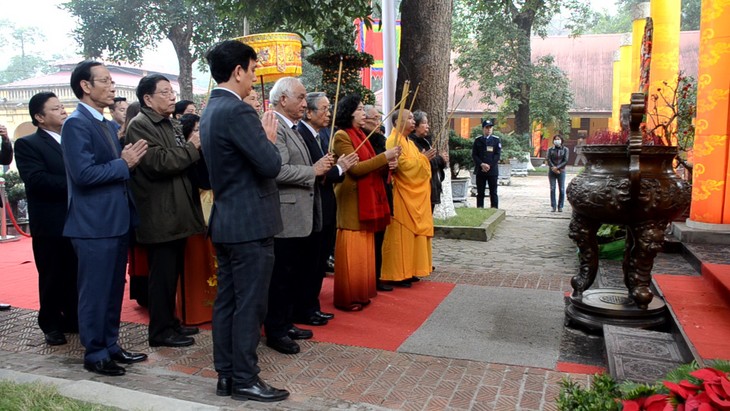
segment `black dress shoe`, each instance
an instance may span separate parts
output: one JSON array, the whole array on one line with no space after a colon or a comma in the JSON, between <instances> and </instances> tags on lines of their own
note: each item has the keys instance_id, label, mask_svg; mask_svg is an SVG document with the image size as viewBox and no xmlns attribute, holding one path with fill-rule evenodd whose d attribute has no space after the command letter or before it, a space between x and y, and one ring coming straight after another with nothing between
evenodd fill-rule
<instances>
[{"instance_id":1,"label":"black dress shoe","mask_svg":"<svg viewBox=\"0 0 730 411\"><path fill-rule=\"evenodd\" d=\"M315 315L325 319L330 320L334 318L335 316L336 315L332 313L328 313L320 311L315 311L314 314Z\"/></svg>"},{"instance_id":2,"label":"black dress shoe","mask_svg":"<svg viewBox=\"0 0 730 411\"><path fill-rule=\"evenodd\" d=\"M169 347L184 347L192 345L195 343L195 340L191 337L181 335L173 333L169 336L163 339L159 340L150 340L148 344L152 347L164 346Z\"/></svg>"},{"instance_id":3,"label":"black dress shoe","mask_svg":"<svg viewBox=\"0 0 730 411\"><path fill-rule=\"evenodd\" d=\"M52 331L45 334L45 340L47 344L52 346L63 345L67 343L66 337L62 332L58 331Z\"/></svg>"},{"instance_id":4,"label":"black dress shoe","mask_svg":"<svg viewBox=\"0 0 730 411\"><path fill-rule=\"evenodd\" d=\"M251 400L265 402L272 402L284 400L289 396L289 392L286 390L279 389L272 387L257 377L257 381L249 387L234 387L232 390L232 398L236 400Z\"/></svg>"},{"instance_id":5,"label":"black dress shoe","mask_svg":"<svg viewBox=\"0 0 730 411\"><path fill-rule=\"evenodd\" d=\"M295 322L299 324L302 324L314 326L322 326L327 324L328 323L328 319L322 317L314 314L308 317L298 319L293 322Z\"/></svg>"},{"instance_id":6,"label":"black dress shoe","mask_svg":"<svg viewBox=\"0 0 730 411\"><path fill-rule=\"evenodd\" d=\"M216 388L216 396L230 396L232 392L232 381L231 377L219 377Z\"/></svg>"},{"instance_id":7,"label":"black dress shoe","mask_svg":"<svg viewBox=\"0 0 730 411\"><path fill-rule=\"evenodd\" d=\"M105 359L100 361L92 363L90 362L84 362L84 368L89 371L102 375L109 376L120 376L125 374L126 370L122 367L116 364L117 363L110 359Z\"/></svg>"},{"instance_id":8,"label":"black dress shoe","mask_svg":"<svg viewBox=\"0 0 730 411\"><path fill-rule=\"evenodd\" d=\"M377 282L376 286L376 290L379 291L388 292L393 291L393 287L389 285L379 282Z\"/></svg>"},{"instance_id":9,"label":"black dress shoe","mask_svg":"<svg viewBox=\"0 0 730 411\"><path fill-rule=\"evenodd\" d=\"M408 281L412 283L421 281L419 277L414 276L410 278L404 281Z\"/></svg>"},{"instance_id":10,"label":"black dress shoe","mask_svg":"<svg viewBox=\"0 0 730 411\"><path fill-rule=\"evenodd\" d=\"M6 304L2 303L0 305L0 311L6 311L11 309L11 305L10 304Z\"/></svg>"},{"instance_id":11,"label":"black dress shoe","mask_svg":"<svg viewBox=\"0 0 730 411\"><path fill-rule=\"evenodd\" d=\"M147 354L141 353L132 353L122 349L118 352L111 355L111 359L118 363L129 364L145 361L148 357Z\"/></svg>"},{"instance_id":12,"label":"black dress shoe","mask_svg":"<svg viewBox=\"0 0 730 411\"><path fill-rule=\"evenodd\" d=\"M296 354L300 352L300 346L289 337L285 336L280 338L274 339L267 338L267 346L281 353L286 354Z\"/></svg>"},{"instance_id":13,"label":"black dress shoe","mask_svg":"<svg viewBox=\"0 0 730 411\"><path fill-rule=\"evenodd\" d=\"M313 337L313 332L310 330L302 329L295 326L291 326L293 327L287 331L287 335L293 340L309 339Z\"/></svg>"},{"instance_id":14,"label":"black dress shoe","mask_svg":"<svg viewBox=\"0 0 730 411\"><path fill-rule=\"evenodd\" d=\"M412 286L411 281L407 280L405 280L401 281L393 282L393 285L396 286L406 288L411 288Z\"/></svg>"},{"instance_id":15,"label":"black dress shoe","mask_svg":"<svg viewBox=\"0 0 730 411\"><path fill-rule=\"evenodd\" d=\"M199 333L199 328L197 327L191 327L179 326L175 328L174 327L174 331L183 336L190 336L195 335Z\"/></svg>"}]
</instances>

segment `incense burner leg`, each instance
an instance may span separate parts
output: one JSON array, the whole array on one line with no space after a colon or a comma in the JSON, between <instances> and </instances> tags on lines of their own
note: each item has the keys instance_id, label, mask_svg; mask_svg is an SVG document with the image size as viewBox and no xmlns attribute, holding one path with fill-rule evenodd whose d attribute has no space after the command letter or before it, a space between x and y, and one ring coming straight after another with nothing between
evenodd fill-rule
<instances>
[{"instance_id":1,"label":"incense burner leg","mask_svg":"<svg viewBox=\"0 0 730 411\"><path fill-rule=\"evenodd\" d=\"M598 247L596 234L601 223L574 212L572 218L569 228L569 237L575 242L579 249L579 272L571 280L571 285L573 289L572 297L576 298L581 296L594 282L598 271Z\"/></svg>"},{"instance_id":2,"label":"incense burner leg","mask_svg":"<svg viewBox=\"0 0 730 411\"><path fill-rule=\"evenodd\" d=\"M654 297L650 287L653 263L657 253L662 250L667 222L661 221L647 221L627 226L627 239L626 250L623 265L624 281L629 291L629 296L639 308L646 309Z\"/></svg>"}]
</instances>

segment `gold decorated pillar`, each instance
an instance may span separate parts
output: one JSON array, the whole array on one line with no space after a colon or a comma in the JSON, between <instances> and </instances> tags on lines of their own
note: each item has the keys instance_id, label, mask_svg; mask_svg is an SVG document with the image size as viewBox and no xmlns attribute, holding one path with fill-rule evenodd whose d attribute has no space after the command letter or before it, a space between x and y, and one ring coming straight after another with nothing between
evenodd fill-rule
<instances>
[{"instance_id":1,"label":"gold decorated pillar","mask_svg":"<svg viewBox=\"0 0 730 411\"><path fill-rule=\"evenodd\" d=\"M730 185L728 185L730 148L727 137L730 133L730 105L729 101L730 73L730 0L703 0L701 15L696 128L694 148L693 188L690 215L687 225L694 228L726 229L730 228Z\"/></svg>"},{"instance_id":2,"label":"gold decorated pillar","mask_svg":"<svg viewBox=\"0 0 730 411\"><path fill-rule=\"evenodd\" d=\"M620 129L620 99L619 95L620 93L620 52L616 51L614 55L613 66L612 100L612 114L610 128L616 132Z\"/></svg>"},{"instance_id":3,"label":"gold decorated pillar","mask_svg":"<svg viewBox=\"0 0 730 411\"><path fill-rule=\"evenodd\" d=\"M651 0L650 11L653 22L653 37L650 68L649 95L656 94L659 88L663 88L665 93L670 93L664 82L674 87L677 81L679 69L679 39L681 16L681 0ZM650 114L647 119L649 130L653 129L656 125L670 118L672 111L661 98L657 101L649 97L647 110Z\"/></svg>"},{"instance_id":4,"label":"gold decorated pillar","mask_svg":"<svg viewBox=\"0 0 730 411\"><path fill-rule=\"evenodd\" d=\"M646 18L650 16L650 2L636 3L632 8L632 49L631 84L631 92L638 92L641 74L641 65L642 59L641 52L642 44L646 23Z\"/></svg>"}]
</instances>

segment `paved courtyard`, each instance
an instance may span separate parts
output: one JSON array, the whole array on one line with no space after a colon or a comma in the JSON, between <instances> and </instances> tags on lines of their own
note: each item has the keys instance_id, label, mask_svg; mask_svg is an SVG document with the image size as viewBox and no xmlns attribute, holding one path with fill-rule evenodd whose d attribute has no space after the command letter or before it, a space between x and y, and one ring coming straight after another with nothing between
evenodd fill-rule
<instances>
[{"instance_id":1,"label":"paved courtyard","mask_svg":"<svg viewBox=\"0 0 730 411\"><path fill-rule=\"evenodd\" d=\"M203 409L204 405L231 409L321 410L554 410L560 380L569 377L584 382L589 380L588 374L568 374L555 367L514 365L530 363L530 357L518 362L516 358L493 362L459 358L461 336L456 332L446 336L454 348L433 356L399 350L395 352L327 343L303 341L300 355L286 357L262 345L259 349L262 377L274 385L287 388L292 394L289 400L273 404L242 402L214 396L215 374L212 368L212 344L210 331L203 330L193 346L180 349L147 347L145 325L124 323L121 342L128 350L150 352L150 361L130 366L124 377L108 378L87 373L81 366L82 349L76 336L71 336L69 344L58 347L47 347L36 324L36 311L15 308L9 312L0 312L0 379L12 371L78 381L87 380L155 395L188 401L173 409ZM501 208L508 214L489 242L434 239L434 272L429 281L454 283L481 292L488 291L507 296L532 290L534 295L551 292L559 298L570 289L569 279L577 270L576 249L567 235L571 209L567 201L564 213L554 213L550 210L547 176L513 177L511 185L499 187ZM512 309L502 314L506 321L518 321L532 311ZM677 257L659 255L657 267L677 267ZM558 303L550 306L552 317L561 317L562 306ZM600 369L601 363L594 363L595 367L585 367L586 373ZM481 301L486 306L499 303L497 298ZM558 328L563 335L587 338ZM121 406L109 400L112 404L129 409L140 409L127 403ZM141 409L164 409L160 405ZM570 361L562 352L560 361ZM479 294L465 292L463 298Z\"/></svg>"}]
</instances>

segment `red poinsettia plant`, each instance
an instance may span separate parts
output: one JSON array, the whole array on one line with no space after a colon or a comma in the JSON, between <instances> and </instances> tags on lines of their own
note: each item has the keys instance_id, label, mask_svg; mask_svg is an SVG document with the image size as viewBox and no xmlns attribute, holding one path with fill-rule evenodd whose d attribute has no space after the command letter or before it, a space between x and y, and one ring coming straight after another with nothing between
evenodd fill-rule
<instances>
[{"instance_id":1,"label":"red poinsettia plant","mask_svg":"<svg viewBox=\"0 0 730 411\"><path fill-rule=\"evenodd\" d=\"M667 381L663 381L663 386L669 390L669 394L655 394L651 396L621 401L623 406L622 411L719 411L730 410L730 380L727 373L713 368L703 368L689 373L697 382L683 380L678 383Z\"/></svg>"}]
</instances>

